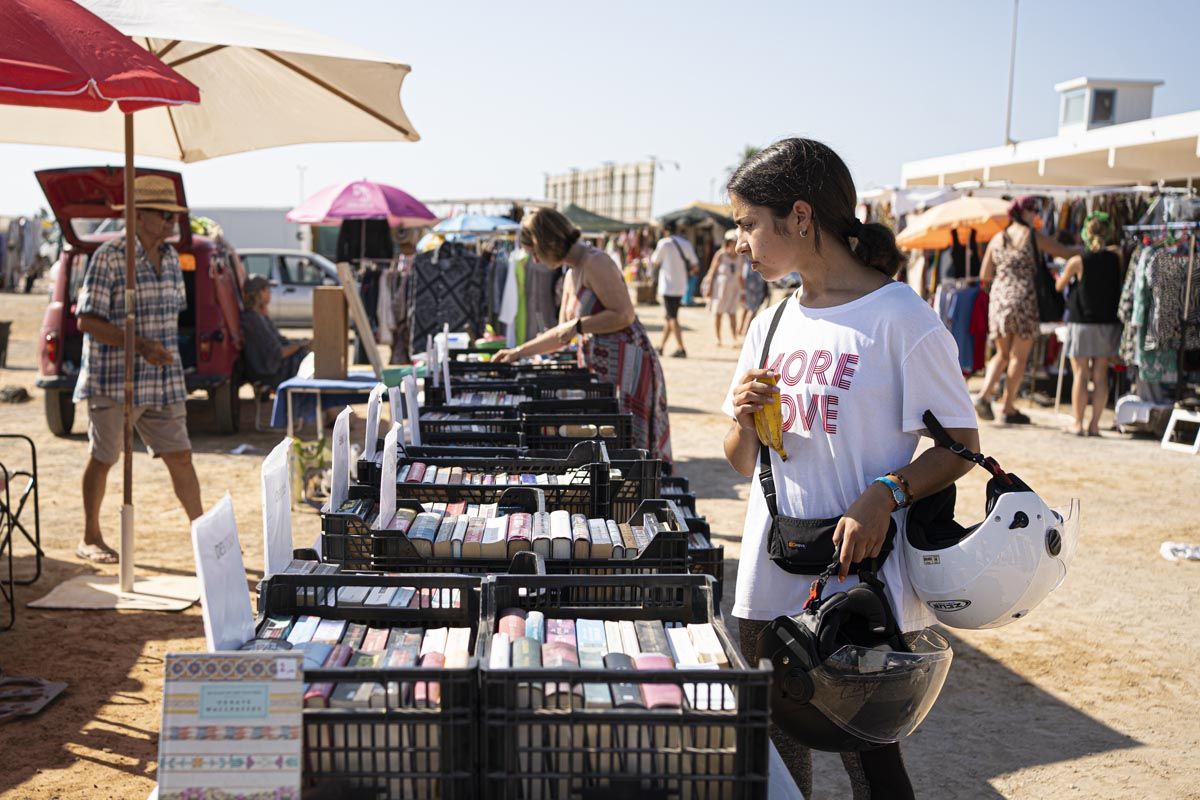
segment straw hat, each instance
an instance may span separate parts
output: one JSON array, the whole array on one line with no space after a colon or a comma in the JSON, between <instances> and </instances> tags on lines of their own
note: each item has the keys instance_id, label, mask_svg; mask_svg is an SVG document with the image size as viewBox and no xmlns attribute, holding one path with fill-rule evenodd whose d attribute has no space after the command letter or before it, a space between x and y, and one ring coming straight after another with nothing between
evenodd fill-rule
<instances>
[{"instance_id":1,"label":"straw hat","mask_svg":"<svg viewBox=\"0 0 1200 800\"><path fill-rule=\"evenodd\" d=\"M134 192L134 203L136 209L149 209L182 213L189 211L186 207L178 204L175 182L166 177L157 175L144 175L135 177ZM111 207L119 212L124 210L125 204L115 204Z\"/></svg>"},{"instance_id":2,"label":"straw hat","mask_svg":"<svg viewBox=\"0 0 1200 800\"><path fill-rule=\"evenodd\" d=\"M738 238L738 230L735 228L726 231L724 235L724 241L736 241Z\"/></svg>"}]
</instances>

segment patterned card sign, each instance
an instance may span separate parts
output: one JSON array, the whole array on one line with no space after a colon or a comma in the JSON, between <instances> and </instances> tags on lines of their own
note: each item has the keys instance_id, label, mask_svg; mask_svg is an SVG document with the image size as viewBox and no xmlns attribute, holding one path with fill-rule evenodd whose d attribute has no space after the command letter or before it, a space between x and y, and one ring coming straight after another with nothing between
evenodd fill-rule
<instances>
[{"instance_id":1,"label":"patterned card sign","mask_svg":"<svg viewBox=\"0 0 1200 800\"><path fill-rule=\"evenodd\" d=\"M158 765L159 800L300 800L302 745L302 652L242 652L166 655L162 728L160 734Z\"/></svg>"}]
</instances>

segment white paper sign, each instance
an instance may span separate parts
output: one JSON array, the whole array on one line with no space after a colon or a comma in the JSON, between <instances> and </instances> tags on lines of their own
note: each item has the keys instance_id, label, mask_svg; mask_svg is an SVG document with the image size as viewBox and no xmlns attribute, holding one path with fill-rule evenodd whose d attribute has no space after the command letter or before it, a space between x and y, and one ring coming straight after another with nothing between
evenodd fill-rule
<instances>
[{"instance_id":1,"label":"white paper sign","mask_svg":"<svg viewBox=\"0 0 1200 800\"><path fill-rule=\"evenodd\" d=\"M412 375L404 377L402 382L404 393L409 430L409 442L415 446L422 446L419 420L420 416L416 381Z\"/></svg>"},{"instance_id":2,"label":"white paper sign","mask_svg":"<svg viewBox=\"0 0 1200 800\"><path fill-rule=\"evenodd\" d=\"M382 383L378 383L372 390L368 398L367 422L363 454L363 458L369 461L373 459L377 450L378 433L382 396L388 387Z\"/></svg>"},{"instance_id":3,"label":"white paper sign","mask_svg":"<svg viewBox=\"0 0 1200 800\"><path fill-rule=\"evenodd\" d=\"M216 505L192 523L192 540L197 575L200 585L203 621L208 651L235 650L254 637L254 619L231 496L227 493Z\"/></svg>"},{"instance_id":4,"label":"white paper sign","mask_svg":"<svg viewBox=\"0 0 1200 800\"><path fill-rule=\"evenodd\" d=\"M449 366L450 360L448 339L443 338L438 344L440 367L444 388L445 397L444 401L446 405L452 404L452 398L449 371Z\"/></svg>"},{"instance_id":5,"label":"white paper sign","mask_svg":"<svg viewBox=\"0 0 1200 800\"><path fill-rule=\"evenodd\" d=\"M348 405L338 416L334 425L332 440L332 463L331 490L328 511L335 511L348 497L350 460L349 421L353 411Z\"/></svg>"},{"instance_id":6,"label":"white paper sign","mask_svg":"<svg viewBox=\"0 0 1200 800\"><path fill-rule=\"evenodd\" d=\"M261 472L263 515L265 578L283 572L291 562L293 549L291 510L292 501L288 462L292 444L291 438L284 438L264 460Z\"/></svg>"},{"instance_id":7,"label":"white paper sign","mask_svg":"<svg viewBox=\"0 0 1200 800\"><path fill-rule=\"evenodd\" d=\"M401 424L393 423L390 429L384 438L382 472L380 485L379 510L375 528L382 529L391 522L396 510L397 441L402 429Z\"/></svg>"},{"instance_id":8,"label":"white paper sign","mask_svg":"<svg viewBox=\"0 0 1200 800\"><path fill-rule=\"evenodd\" d=\"M388 397L390 412L390 418L392 423L403 423L404 417L404 410L402 388L399 386L388 387Z\"/></svg>"}]
</instances>

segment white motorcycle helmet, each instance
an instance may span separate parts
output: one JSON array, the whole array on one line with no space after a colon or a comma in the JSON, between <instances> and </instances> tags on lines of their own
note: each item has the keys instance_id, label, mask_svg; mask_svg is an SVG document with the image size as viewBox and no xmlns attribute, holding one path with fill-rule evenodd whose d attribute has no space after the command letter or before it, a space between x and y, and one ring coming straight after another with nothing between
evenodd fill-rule
<instances>
[{"instance_id":1,"label":"white motorcycle helmet","mask_svg":"<svg viewBox=\"0 0 1200 800\"><path fill-rule=\"evenodd\" d=\"M1052 509L1016 475L1005 473L993 459L971 452L952 440L930 412L926 412L925 421L937 444L987 469L993 476L986 486L986 518L978 524L966 528L953 520L956 491L954 485L915 503L909 510L900 546L914 592L946 627L964 629L998 628L1025 616L1062 582L1074 555L1078 539L1079 505L1076 499L1064 510Z\"/></svg>"}]
</instances>

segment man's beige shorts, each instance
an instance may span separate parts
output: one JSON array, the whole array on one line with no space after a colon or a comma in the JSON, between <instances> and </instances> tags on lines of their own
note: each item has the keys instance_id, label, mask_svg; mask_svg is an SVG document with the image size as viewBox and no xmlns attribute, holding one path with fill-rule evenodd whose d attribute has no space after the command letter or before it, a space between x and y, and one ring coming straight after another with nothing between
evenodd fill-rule
<instances>
[{"instance_id":1,"label":"man's beige shorts","mask_svg":"<svg viewBox=\"0 0 1200 800\"><path fill-rule=\"evenodd\" d=\"M187 428L185 403L179 402L165 407L135 406L133 412L135 430L153 456L191 450ZM89 424L88 431L91 458L105 464L116 464L123 450L123 403L106 396L88 397Z\"/></svg>"}]
</instances>

